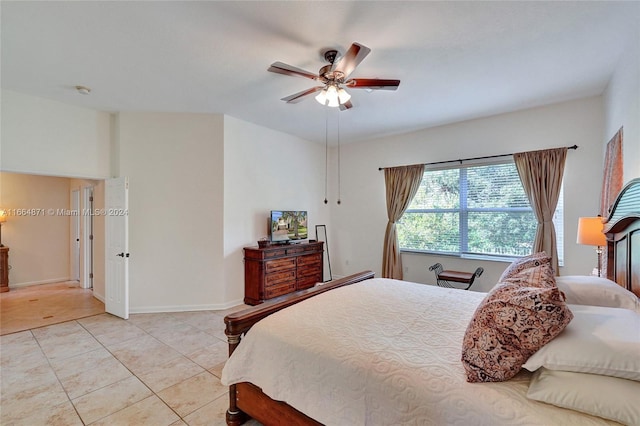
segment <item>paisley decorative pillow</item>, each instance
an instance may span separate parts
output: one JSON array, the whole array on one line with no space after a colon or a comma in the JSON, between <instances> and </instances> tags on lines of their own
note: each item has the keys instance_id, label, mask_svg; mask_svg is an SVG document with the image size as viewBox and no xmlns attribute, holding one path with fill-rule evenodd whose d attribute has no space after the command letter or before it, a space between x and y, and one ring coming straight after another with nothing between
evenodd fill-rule
<instances>
[{"instance_id":1,"label":"paisley decorative pillow","mask_svg":"<svg viewBox=\"0 0 640 426\"><path fill-rule=\"evenodd\" d=\"M563 296L557 287L533 287L511 282L504 282L497 285L485 298L478 307L466 330L462 347L462 362L466 372L468 382L491 382L508 380L517 374L529 357L559 334L572 319L573 315L563 300Z\"/></svg>"},{"instance_id":2,"label":"paisley decorative pillow","mask_svg":"<svg viewBox=\"0 0 640 426\"><path fill-rule=\"evenodd\" d=\"M517 284L539 287L555 287L555 273L551 263L551 258L544 252L539 252L528 256L525 256L511 263L503 273L498 281L499 283L506 282L519 283Z\"/></svg>"}]
</instances>

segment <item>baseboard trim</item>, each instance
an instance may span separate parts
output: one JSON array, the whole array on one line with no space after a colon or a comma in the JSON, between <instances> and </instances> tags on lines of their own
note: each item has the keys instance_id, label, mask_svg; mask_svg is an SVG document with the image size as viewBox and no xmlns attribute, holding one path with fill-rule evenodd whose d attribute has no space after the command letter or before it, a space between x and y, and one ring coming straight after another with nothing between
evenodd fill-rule
<instances>
[{"instance_id":1,"label":"baseboard trim","mask_svg":"<svg viewBox=\"0 0 640 426\"><path fill-rule=\"evenodd\" d=\"M58 278L39 281L27 282L20 283L14 284L10 283L9 286L10 289L15 288L27 287L32 286L62 282L64 282L71 281L69 277L61 277L63 278Z\"/></svg>"},{"instance_id":2,"label":"baseboard trim","mask_svg":"<svg viewBox=\"0 0 640 426\"><path fill-rule=\"evenodd\" d=\"M220 304L194 305L180 305L158 306L148 306L130 307L130 314L147 313L179 312L196 311L221 310L228 309L240 305L244 303L242 299L237 300Z\"/></svg>"}]
</instances>

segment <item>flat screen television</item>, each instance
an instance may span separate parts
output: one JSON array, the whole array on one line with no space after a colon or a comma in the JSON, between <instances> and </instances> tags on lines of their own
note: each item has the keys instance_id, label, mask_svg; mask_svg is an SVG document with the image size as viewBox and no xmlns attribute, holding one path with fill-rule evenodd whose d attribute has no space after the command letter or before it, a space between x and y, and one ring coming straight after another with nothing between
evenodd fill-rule
<instances>
[{"instance_id":1,"label":"flat screen television","mask_svg":"<svg viewBox=\"0 0 640 426\"><path fill-rule=\"evenodd\" d=\"M270 214L270 230L269 235L272 243L286 243L304 240L308 238L307 211L302 211L272 210Z\"/></svg>"}]
</instances>

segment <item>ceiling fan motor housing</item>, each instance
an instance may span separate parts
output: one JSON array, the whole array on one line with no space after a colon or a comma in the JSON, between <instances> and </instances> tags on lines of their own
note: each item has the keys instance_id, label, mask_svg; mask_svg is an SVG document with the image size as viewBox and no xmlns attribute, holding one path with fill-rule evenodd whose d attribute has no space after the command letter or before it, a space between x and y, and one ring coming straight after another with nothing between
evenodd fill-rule
<instances>
[{"instance_id":1,"label":"ceiling fan motor housing","mask_svg":"<svg viewBox=\"0 0 640 426\"><path fill-rule=\"evenodd\" d=\"M338 52L337 50L333 49L329 49L324 52L324 56L325 60L331 64L333 64L337 56Z\"/></svg>"}]
</instances>

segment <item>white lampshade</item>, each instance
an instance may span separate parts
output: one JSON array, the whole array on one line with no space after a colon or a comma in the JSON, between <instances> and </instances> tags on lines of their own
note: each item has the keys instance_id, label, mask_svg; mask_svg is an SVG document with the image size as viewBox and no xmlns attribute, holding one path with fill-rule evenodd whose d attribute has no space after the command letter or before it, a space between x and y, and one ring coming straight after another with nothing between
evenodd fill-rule
<instances>
[{"instance_id":1,"label":"white lampshade","mask_svg":"<svg viewBox=\"0 0 640 426\"><path fill-rule=\"evenodd\" d=\"M315 98L317 101L318 102L323 105L326 105L327 97L327 92L326 94L327 89L322 89Z\"/></svg>"},{"instance_id":2,"label":"white lampshade","mask_svg":"<svg viewBox=\"0 0 640 426\"><path fill-rule=\"evenodd\" d=\"M328 102L328 106L331 107L339 107L338 91L335 85L329 85L326 91L326 95Z\"/></svg>"},{"instance_id":3,"label":"white lampshade","mask_svg":"<svg viewBox=\"0 0 640 426\"><path fill-rule=\"evenodd\" d=\"M347 91L342 88L339 88L337 92L338 97L339 99L339 103L342 104L343 104L349 101L351 97L351 96Z\"/></svg>"},{"instance_id":4,"label":"white lampshade","mask_svg":"<svg viewBox=\"0 0 640 426\"><path fill-rule=\"evenodd\" d=\"M603 231L604 225L602 221L602 217L580 217L579 219L577 237L577 243L579 244L597 246L606 246L606 237Z\"/></svg>"}]
</instances>

